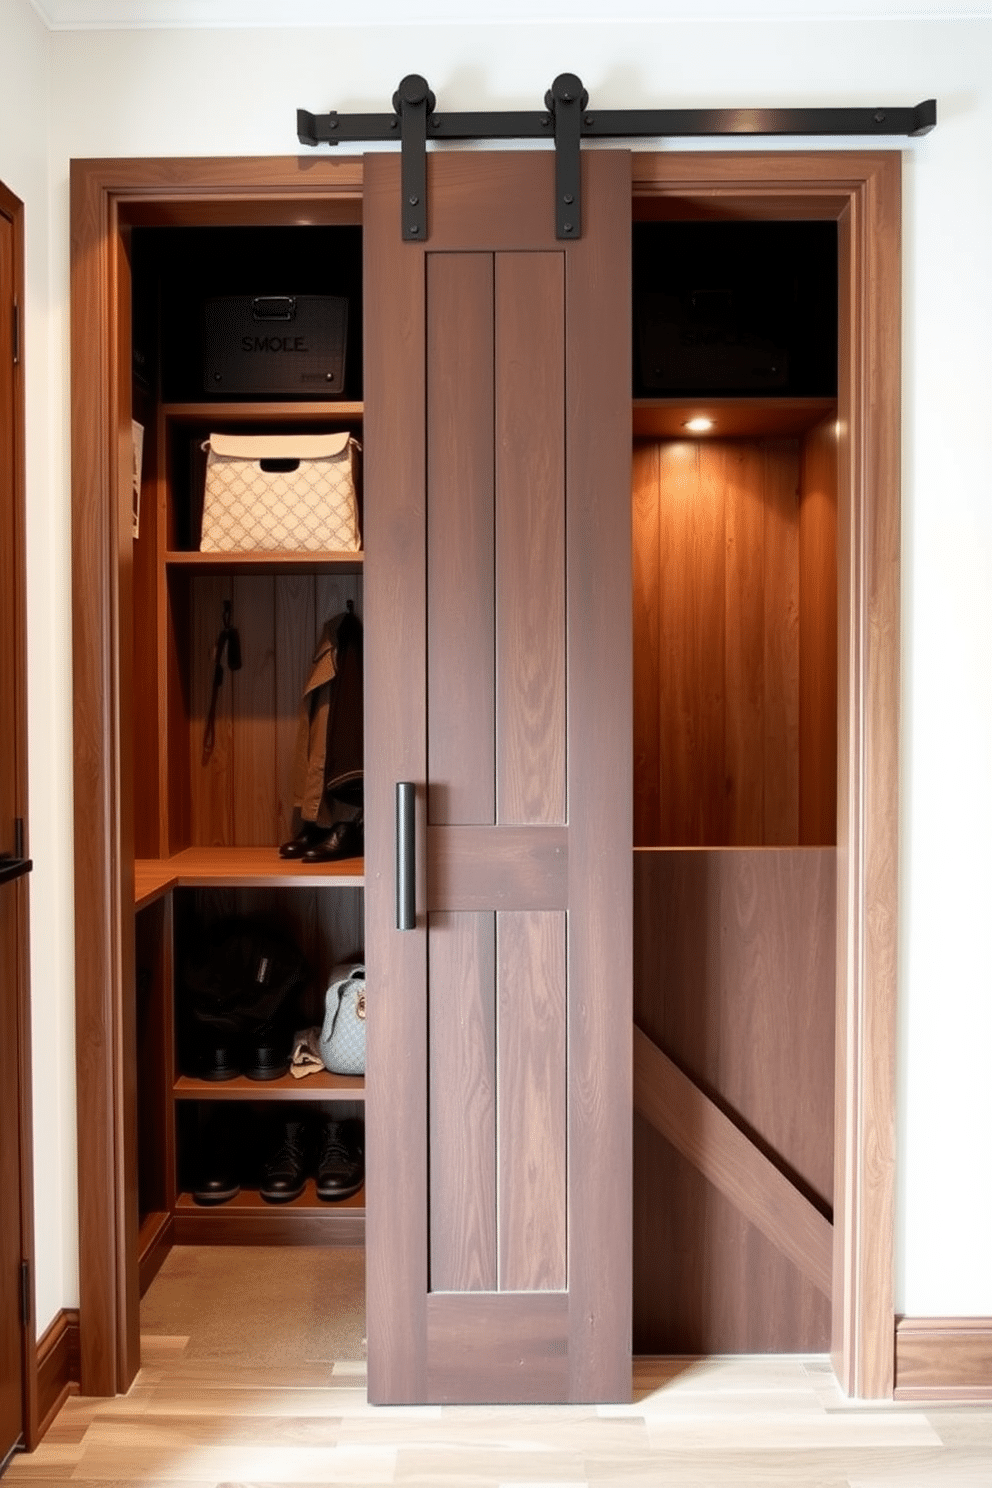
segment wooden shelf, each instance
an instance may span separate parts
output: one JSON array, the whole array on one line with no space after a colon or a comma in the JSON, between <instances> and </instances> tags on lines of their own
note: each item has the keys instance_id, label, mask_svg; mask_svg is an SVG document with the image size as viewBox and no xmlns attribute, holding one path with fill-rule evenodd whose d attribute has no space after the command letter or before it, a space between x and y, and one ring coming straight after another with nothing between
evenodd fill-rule
<instances>
[{"instance_id":1,"label":"wooden shelf","mask_svg":"<svg viewBox=\"0 0 992 1488\"><path fill-rule=\"evenodd\" d=\"M303 1101L365 1100L365 1081L363 1076L343 1076L320 1070L311 1075L297 1079L290 1072L273 1081L259 1081L240 1076L224 1081L206 1081L187 1076L178 1077L173 1088L174 1100Z\"/></svg>"},{"instance_id":2,"label":"wooden shelf","mask_svg":"<svg viewBox=\"0 0 992 1488\"><path fill-rule=\"evenodd\" d=\"M273 424L288 421L308 420L338 424L363 419L365 405L359 401L314 400L306 401L267 401L165 403L161 409L166 420L196 424L215 424L222 421Z\"/></svg>"},{"instance_id":3,"label":"wooden shelf","mask_svg":"<svg viewBox=\"0 0 992 1488\"><path fill-rule=\"evenodd\" d=\"M327 1214L344 1211L365 1211L364 1187L348 1199L335 1203L325 1203L317 1199L314 1178L308 1178L303 1193L297 1198L286 1203L273 1204L263 1200L257 1189L243 1188L235 1198L221 1205L198 1205L189 1192L178 1195L175 1211L177 1215L182 1212L209 1213L232 1215L245 1213L250 1215L310 1212Z\"/></svg>"},{"instance_id":4,"label":"wooden shelf","mask_svg":"<svg viewBox=\"0 0 992 1488\"><path fill-rule=\"evenodd\" d=\"M187 569L206 574L236 572L259 574L275 574L298 570L308 572L329 572L355 574L363 572L364 552L314 551L290 551L280 550L225 553L176 550L168 550L164 555L166 569Z\"/></svg>"},{"instance_id":5,"label":"wooden shelf","mask_svg":"<svg viewBox=\"0 0 992 1488\"><path fill-rule=\"evenodd\" d=\"M785 435L801 433L836 414L836 400L832 398L708 398L704 396L697 399L676 398L638 399L633 400L633 432L636 437L655 437L696 439ZM702 416L713 419L713 427L709 432L695 434L685 428L687 419Z\"/></svg>"},{"instance_id":6,"label":"wooden shelf","mask_svg":"<svg viewBox=\"0 0 992 1488\"><path fill-rule=\"evenodd\" d=\"M140 909L176 887L362 887L364 883L364 860L358 857L323 864L309 865L280 858L277 847L190 847L167 859L135 861L135 907Z\"/></svg>"},{"instance_id":7,"label":"wooden shelf","mask_svg":"<svg viewBox=\"0 0 992 1488\"><path fill-rule=\"evenodd\" d=\"M256 1190L243 1189L236 1198L221 1205L207 1206L196 1204L189 1193L179 1195L174 1213L172 1238L174 1244L241 1244L300 1245L308 1244L362 1246L365 1234L365 1190L339 1203L324 1203L317 1199L314 1180L308 1178L303 1195L288 1203L271 1204L264 1201Z\"/></svg>"}]
</instances>

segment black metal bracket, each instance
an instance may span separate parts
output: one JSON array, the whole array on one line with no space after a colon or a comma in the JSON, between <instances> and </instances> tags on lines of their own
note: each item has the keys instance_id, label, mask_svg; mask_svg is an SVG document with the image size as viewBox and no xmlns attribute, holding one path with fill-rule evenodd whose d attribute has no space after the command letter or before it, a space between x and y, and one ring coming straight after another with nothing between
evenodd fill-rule
<instances>
[{"instance_id":1,"label":"black metal bracket","mask_svg":"<svg viewBox=\"0 0 992 1488\"><path fill-rule=\"evenodd\" d=\"M556 78L552 88L545 96L545 102L554 119L556 158L555 178L556 186L556 235L559 240L581 237L581 169L580 152L582 125L582 112L588 104L588 95L577 75L563 74Z\"/></svg>"},{"instance_id":2,"label":"black metal bracket","mask_svg":"<svg viewBox=\"0 0 992 1488\"><path fill-rule=\"evenodd\" d=\"M297 110L297 135L302 145L400 140L402 148L402 238L411 241L427 241L426 139L554 139L556 150L556 233L562 241L581 236L580 148L582 139L629 138L692 138L722 136L918 137L929 133L936 125L936 100L927 100L913 107L754 109L664 109L587 111L588 95L578 76L562 73L545 96L547 112L463 113L437 114L435 97L424 78L414 74L403 79L393 99L394 114L315 115L303 109Z\"/></svg>"},{"instance_id":3,"label":"black metal bracket","mask_svg":"<svg viewBox=\"0 0 992 1488\"><path fill-rule=\"evenodd\" d=\"M425 79L418 75L408 75L401 83L393 99L393 106L400 119L401 146L402 238L409 241L425 241L427 237L426 144L428 115L434 115L436 100Z\"/></svg>"}]
</instances>

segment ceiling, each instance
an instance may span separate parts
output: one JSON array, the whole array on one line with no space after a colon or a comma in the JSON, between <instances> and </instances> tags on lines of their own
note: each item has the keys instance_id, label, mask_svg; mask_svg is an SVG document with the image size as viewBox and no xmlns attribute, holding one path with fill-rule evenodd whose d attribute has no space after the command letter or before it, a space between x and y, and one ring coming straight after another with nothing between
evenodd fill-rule
<instances>
[{"instance_id":1,"label":"ceiling","mask_svg":"<svg viewBox=\"0 0 992 1488\"><path fill-rule=\"evenodd\" d=\"M348 26L400 26L442 24L509 24L598 20L611 24L631 20L790 19L875 17L917 19L983 18L992 16L991 0L940 0L926 5L918 0L338 0L177 0L30 0L48 27L53 30L223 27Z\"/></svg>"}]
</instances>

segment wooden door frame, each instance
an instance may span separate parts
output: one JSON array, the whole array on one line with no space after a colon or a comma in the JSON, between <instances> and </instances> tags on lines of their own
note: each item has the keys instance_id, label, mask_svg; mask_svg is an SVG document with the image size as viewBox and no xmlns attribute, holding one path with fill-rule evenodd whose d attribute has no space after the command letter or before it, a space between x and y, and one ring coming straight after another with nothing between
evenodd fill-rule
<instances>
[{"instance_id":1,"label":"wooden door frame","mask_svg":"<svg viewBox=\"0 0 992 1488\"><path fill-rule=\"evenodd\" d=\"M834 219L840 242L838 830L833 1362L843 1389L854 1397L889 1398L893 1389L899 670L900 476L901 156L896 152L633 154L633 198L658 215L700 214ZM134 1079L129 1003L133 1003L133 873L130 852L130 534L130 410L127 273L119 233L131 223L309 221L343 197L361 195L360 159L212 159L73 161L71 173L72 325L73 663L74 667L77 1089L79 1138L81 1383L85 1393L105 1396L127 1388L138 1366L136 1257L133 1244L134 1168L127 1117Z\"/></svg>"},{"instance_id":2,"label":"wooden door frame","mask_svg":"<svg viewBox=\"0 0 992 1488\"><path fill-rule=\"evenodd\" d=\"M25 424L24 323L25 277L23 203L0 181L0 212L11 222L13 230L13 286L18 315L18 356L13 368L13 504L14 584L16 693L14 703L19 733L15 771L16 814L25 822L23 852L30 856L28 811L25 523ZM39 1438L34 1270L35 1266L34 1228L29 927L29 878L23 877L16 882L18 955L17 997L21 1255L30 1268L30 1314L22 1335L23 1429L26 1448L32 1450Z\"/></svg>"}]
</instances>

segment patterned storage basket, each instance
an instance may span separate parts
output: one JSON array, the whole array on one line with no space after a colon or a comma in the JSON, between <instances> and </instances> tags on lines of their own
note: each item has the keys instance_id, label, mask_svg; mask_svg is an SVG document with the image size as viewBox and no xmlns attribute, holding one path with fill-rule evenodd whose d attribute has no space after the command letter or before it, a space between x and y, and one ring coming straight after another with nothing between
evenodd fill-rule
<instances>
[{"instance_id":1,"label":"patterned storage basket","mask_svg":"<svg viewBox=\"0 0 992 1488\"><path fill-rule=\"evenodd\" d=\"M357 443L348 431L327 435L228 435L212 433L202 447L208 452L200 549L205 552L294 551L357 551L361 550L354 470Z\"/></svg>"}]
</instances>

